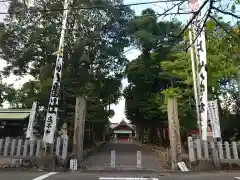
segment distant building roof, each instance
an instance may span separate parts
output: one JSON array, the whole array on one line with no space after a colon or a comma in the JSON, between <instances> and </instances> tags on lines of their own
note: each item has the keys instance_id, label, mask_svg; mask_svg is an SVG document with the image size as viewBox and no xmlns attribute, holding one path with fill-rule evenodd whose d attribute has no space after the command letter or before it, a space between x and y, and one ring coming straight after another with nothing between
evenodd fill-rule
<instances>
[{"instance_id":1,"label":"distant building roof","mask_svg":"<svg viewBox=\"0 0 240 180\"><path fill-rule=\"evenodd\" d=\"M31 111L31 109L13 109L9 108L9 109L4 108L0 108L0 113L4 112L9 113L23 113L27 112L30 113Z\"/></svg>"},{"instance_id":2,"label":"distant building roof","mask_svg":"<svg viewBox=\"0 0 240 180\"><path fill-rule=\"evenodd\" d=\"M28 117L30 114L31 109L0 109L0 120L23 120L27 118L28 118Z\"/></svg>"},{"instance_id":3,"label":"distant building roof","mask_svg":"<svg viewBox=\"0 0 240 180\"><path fill-rule=\"evenodd\" d=\"M134 130L135 130L135 127L131 124L126 122L126 121L123 120L119 123L111 123L110 128L114 129L115 128L119 126L120 125L125 125L129 127Z\"/></svg>"},{"instance_id":4,"label":"distant building roof","mask_svg":"<svg viewBox=\"0 0 240 180\"><path fill-rule=\"evenodd\" d=\"M118 123L110 123L110 128L112 129L118 125Z\"/></svg>"}]
</instances>

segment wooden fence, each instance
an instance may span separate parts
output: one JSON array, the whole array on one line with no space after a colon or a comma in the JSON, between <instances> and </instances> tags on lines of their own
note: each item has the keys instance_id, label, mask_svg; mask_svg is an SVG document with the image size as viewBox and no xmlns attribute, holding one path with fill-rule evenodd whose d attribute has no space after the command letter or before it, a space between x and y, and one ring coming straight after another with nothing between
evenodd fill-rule
<instances>
[{"instance_id":1,"label":"wooden fence","mask_svg":"<svg viewBox=\"0 0 240 180\"><path fill-rule=\"evenodd\" d=\"M237 143L234 141L230 143L226 141L224 143L222 142L218 142L216 143L212 142L202 141L199 139L195 139L194 141L192 137L188 137L188 148L189 160L190 162L194 162L198 160L210 160L212 159L213 151L215 151L217 155L217 160L218 158L219 162L226 163L240 163L240 158L239 160L238 152Z\"/></svg>"},{"instance_id":2,"label":"wooden fence","mask_svg":"<svg viewBox=\"0 0 240 180\"><path fill-rule=\"evenodd\" d=\"M21 159L21 156L24 160L24 157L30 157L39 156L40 154L40 148L42 141L42 140L31 141L27 139L14 139L7 137L4 139L0 139L0 164L2 164L1 161L11 161L14 159ZM63 136L61 137L57 137L55 144L54 153L59 159L64 160L67 158L68 150L68 136Z\"/></svg>"}]
</instances>

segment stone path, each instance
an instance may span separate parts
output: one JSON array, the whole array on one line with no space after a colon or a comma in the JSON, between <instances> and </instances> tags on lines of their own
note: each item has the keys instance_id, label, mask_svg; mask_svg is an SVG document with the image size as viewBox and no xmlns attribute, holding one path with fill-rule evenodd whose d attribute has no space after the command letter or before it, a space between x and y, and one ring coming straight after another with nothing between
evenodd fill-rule
<instances>
[{"instance_id":1,"label":"stone path","mask_svg":"<svg viewBox=\"0 0 240 180\"><path fill-rule=\"evenodd\" d=\"M161 171L166 170L164 162L160 160L159 156L150 149L152 148L145 148L141 145L137 143L124 142L118 143L111 142L104 144L97 153L95 153L84 160L83 165L85 166L86 170L107 170L111 169L110 163L111 159L111 150L115 150L116 154L116 169L125 170L140 170L138 169L137 168L137 151L141 151L142 159L142 166L141 170L156 171Z\"/></svg>"}]
</instances>

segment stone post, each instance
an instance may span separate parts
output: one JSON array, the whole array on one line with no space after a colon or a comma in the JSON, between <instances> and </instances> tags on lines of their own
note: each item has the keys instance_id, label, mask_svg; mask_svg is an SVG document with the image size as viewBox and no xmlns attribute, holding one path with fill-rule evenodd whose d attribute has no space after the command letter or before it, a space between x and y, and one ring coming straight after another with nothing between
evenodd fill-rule
<instances>
[{"instance_id":1,"label":"stone post","mask_svg":"<svg viewBox=\"0 0 240 180\"><path fill-rule=\"evenodd\" d=\"M75 117L74 134L73 152L73 154L77 156L78 160L81 162L83 158L83 143L84 137L85 121L86 105L86 101L83 97L79 96L76 99Z\"/></svg>"},{"instance_id":2,"label":"stone post","mask_svg":"<svg viewBox=\"0 0 240 180\"><path fill-rule=\"evenodd\" d=\"M168 101L167 110L168 108L168 119L169 137L170 141L171 155L172 169L174 170L178 169L177 164L177 163L182 161L182 153L181 146L180 129L178 115L178 107L176 98L169 98Z\"/></svg>"}]
</instances>

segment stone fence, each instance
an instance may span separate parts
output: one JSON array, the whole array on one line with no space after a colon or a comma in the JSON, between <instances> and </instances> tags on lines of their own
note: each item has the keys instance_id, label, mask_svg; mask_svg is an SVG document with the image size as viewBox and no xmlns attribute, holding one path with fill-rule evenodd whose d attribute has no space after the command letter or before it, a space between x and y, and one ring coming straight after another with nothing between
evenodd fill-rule
<instances>
[{"instance_id":1,"label":"stone fence","mask_svg":"<svg viewBox=\"0 0 240 180\"><path fill-rule=\"evenodd\" d=\"M221 165L221 163L238 164L240 163L240 159L239 158L237 145L235 141L234 141L230 143L226 141L224 142L212 142L202 141L199 139L192 140L194 139L192 137L188 137L188 148L189 162L192 163L199 161L205 160L218 161Z\"/></svg>"},{"instance_id":2,"label":"stone fence","mask_svg":"<svg viewBox=\"0 0 240 180\"><path fill-rule=\"evenodd\" d=\"M36 157L42 156L41 149L42 140L31 140L31 141L27 139L13 139L9 137L4 138L6 139L0 139L0 166L4 166L9 165L13 166L22 164L23 159L24 160L30 160L35 158ZM64 136L60 137L57 137L54 147L54 151L53 152L56 157L62 162L67 158L68 150L68 136Z\"/></svg>"}]
</instances>

